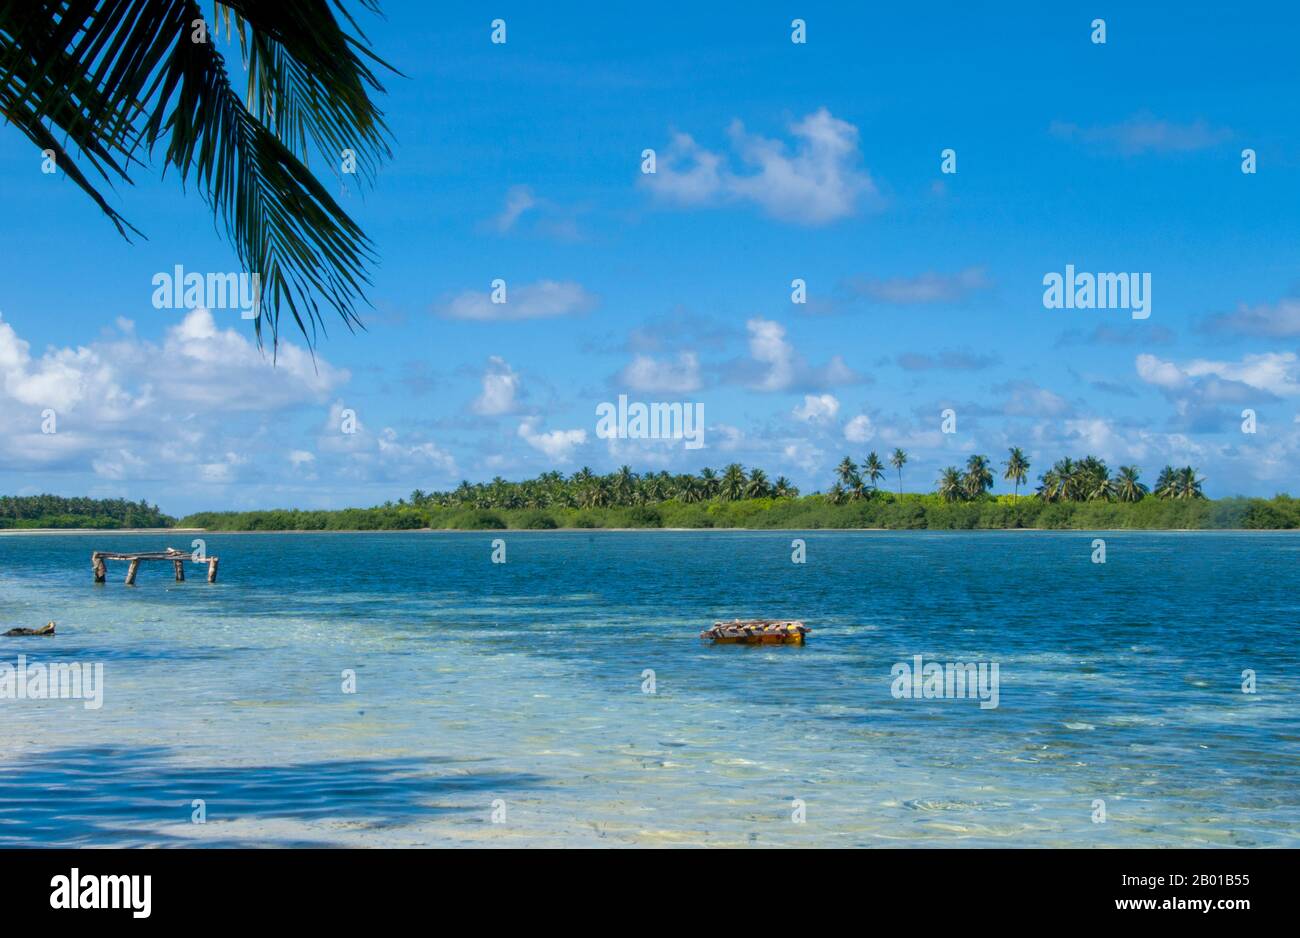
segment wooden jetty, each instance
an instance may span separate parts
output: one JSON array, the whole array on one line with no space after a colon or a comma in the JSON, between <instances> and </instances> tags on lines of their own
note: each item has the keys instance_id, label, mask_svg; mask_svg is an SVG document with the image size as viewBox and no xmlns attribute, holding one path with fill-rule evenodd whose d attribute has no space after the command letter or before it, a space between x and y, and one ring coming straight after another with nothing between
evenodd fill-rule
<instances>
[{"instance_id":1,"label":"wooden jetty","mask_svg":"<svg viewBox=\"0 0 1300 938\"><path fill-rule=\"evenodd\" d=\"M804 644L805 635L811 631L802 621L765 619L743 620L736 619L729 622L715 622L713 627L701 633L701 639L709 639L718 644Z\"/></svg>"},{"instance_id":2,"label":"wooden jetty","mask_svg":"<svg viewBox=\"0 0 1300 938\"><path fill-rule=\"evenodd\" d=\"M186 562L207 563L207 583L214 583L217 577L219 557L208 556L202 560L194 560L192 553L169 548L164 551L129 553L98 551L92 552L92 566L95 583L104 583L106 579L106 560L119 560L128 561L129 565L125 580L125 585L134 585L139 566L142 561L171 561L174 568L175 581L181 582L185 581L184 566Z\"/></svg>"}]
</instances>

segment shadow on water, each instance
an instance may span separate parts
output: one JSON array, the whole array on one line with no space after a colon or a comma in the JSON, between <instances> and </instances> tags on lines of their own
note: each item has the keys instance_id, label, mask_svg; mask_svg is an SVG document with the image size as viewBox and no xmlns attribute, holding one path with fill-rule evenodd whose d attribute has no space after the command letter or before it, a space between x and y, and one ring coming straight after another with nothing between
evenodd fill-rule
<instances>
[{"instance_id":1,"label":"shadow on water","mask_svg":"<svg viewBox=\"0 0 1300 938\"><path fill-rule=\"evenodd\" d=\"M272 835L205 837L210 827L191 823L193 799L205 800L208 825L221 821L263 821L277 819L346 825L350 829L377 829L395 827L434 817L489 811L489 801L471 807L451 802L456 796L475 793L499 794L541 787L546 780L531 774L468 770L473 761L438 757L341 760L251 766L185 765L173 761L168 747L67 747L28 755L22 764L0 765L0 847L178 845L220 847L251 846L331 846L329 839L286 839Z\"/></svg>"}]
</instances>

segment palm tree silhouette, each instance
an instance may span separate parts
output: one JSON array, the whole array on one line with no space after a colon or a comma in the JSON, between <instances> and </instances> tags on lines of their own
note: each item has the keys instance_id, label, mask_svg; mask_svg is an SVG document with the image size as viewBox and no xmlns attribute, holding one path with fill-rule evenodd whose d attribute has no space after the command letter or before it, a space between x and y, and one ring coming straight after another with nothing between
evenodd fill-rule
<instances>
[{"instance_id":1,"label":"palm tree silhouette","mask_svg":"<svg viewBox=\"0 0 1300 938\"><path fill-rule=\"evenodd\" d=\"M862 466L863 471L869 484L874 489L878 481L884 477L884 465L875 451L871 451Z\"/></svg>"},{"instance_id":2,"label":"palm tree silhouette","mask_svg":"<svg viewBox=\"0 0 1300 938\"><path fill-rule=\"evenodd\" d=\"M1013 446L1009 451L1009 456L1005 465L1004 480L1013 482L1014 487L1013 496L1013 504L1018 501L1018 491L1019 485L1025 483L1030 464L1021 449Z\"/></svg>"},{"instance_id":3,"label":"palm tree silhouette","mask_svg":"<svg viewBox=\"0 0 1300 938\"><path fill-rule=\"evenodd\" d=\"M356 311L375 258L371 241L305 165L309 151L320 152L371 183L381 161L391 155L387 128L370 95L384 91L371 65L396 72L372 52L343 1L279 0L275 3L217 2L211 22L203 20L198 3L175 0L82 0L74 2L0 4L0 115L40 149L54 152L58 168L97 204L124 238L141 233L109 204L81 167L110 182L132 183L130 170L141 168L160 143L164 148L160 170L175 169L183 187L193 179L246 272L260 275L260 295L254 329L260 342L264 324L277 342L281 314L287 311L310 344L324 323L319 304L332 308L350 329L361 324ZM236 90L217 41L224 23L228 42L235 36L248 80L247 102ZM361 4L377 13L374 0Z\"/></svg>"},{"instance_id":4,"label":"palm tree silhouette","mask_svg":"<svg viewBox=\"0 0 1300 938\"><path fill-rule=\"evenodd\" d=\"M1129 502L1137 502L1147 494L1147 487L1139 481L1140 471L1136 466L1120 466L1118 475L1115 480L1115 490L1120 501Z\"/></svg>"},{"instance_id":5,"label":"palm tree silhouette","mask_svg":"<svg viewBox=\"0 0 1300 938\"><path fill-rule=\"evenodd\" d=\"M962 482L963 487L968 497L975 498L984 494L993 485L993 476L987 457L980 455L972 455L967 460L966 469Z\"/></svg>"},{"instance_id":6,"label":"palm tree silhouette","mask_svg":"<svg viewBox=\"0 0 1300 938\"><path fill-rule=\"evenodd\" d=\"M896 448L890 459L890 465L897 470L899 478L899 492L900 496L903 494L901 473L903 466L908 462L908 454L900 448Z\"/></svg>"},{"instance_id":7,"label":"palm tree silhouette","mask_svg":"<svg viewBox=\"0 0 1300 938\"><path fill-rule=\"evenodd\" d=\"M963 476L957 468L951 466L942 470L938 481L937 492L946 502L953 502L964 499L966 495Z\"/></svg>"}]
</instances>

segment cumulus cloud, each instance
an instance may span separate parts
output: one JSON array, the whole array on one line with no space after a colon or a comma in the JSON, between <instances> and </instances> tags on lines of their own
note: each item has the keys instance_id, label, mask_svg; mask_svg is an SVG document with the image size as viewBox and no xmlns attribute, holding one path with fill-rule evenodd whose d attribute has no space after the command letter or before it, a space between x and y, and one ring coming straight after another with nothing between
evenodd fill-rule
<instances>
[{"instance_id":1,"label":"cumulus cloud","mask_svg":"<svg viewBox=\"0 0 1300 938\"><path fill-rule=\"evenodd\" d=\"M822 108L789 126L789 131L795 142L793 148L782 141L748 133L739 121L734 121L728 131L734 156L742 168L732 170L728 157L703 148L688 135L678 133L657 161L656 174L641 176L641 183L663 201L688 206L749 202L779 220L808 225L825 224L853 214L861 197L874 195L877 190L871 178L859 165L858 129Z\"/></svg>"},{"instance_id":2,"label":"cumulus cloud","mask_svg":"<svg viewBox=\"0 0 1300 938\"><path fill-rule=\"evenodd\" d=\"M240 456L232 457L232 442L239 442L234 426L240 415L259 418L323 400L350 377L347 372L287 341L280 344L275 363L235 328L220 328L209 310L195 309L165 331L159 343L138 339L129 323L119 325L117 336L77 347L51 347L38 358L10 324L0 319L0 453L10 465L41 465L72 470L89 469L107 480L124 481L190 466L192 479L231 478L246 464ZM52 411L57 433L40 433L43 412Z\"/></svg>"},{"instance_id":3,"label":"cumulus cloud","mask_svg":"<svg viewBox=\"0 0 1300 938\"><path fill-rule=\"evenodd\" d=\"M518 429L518 434L527 444L553 460L563 462L568 461L572 448L586 443L586 431L581 429L555 430L539 433L537 429L538 418L529 417L522 421Z\"/></svg>"},{"instance_id":4,"label":"cumulus cloud","mask_svg":"<svg viewBox=\"0 0 1300 938\"><path fill-rule=\"evenodd\" d=\"M839 410L840 403L832 394L822 394L820 395L805 395L803 404L795 407L793 413L796 418L811 423L821 423L833 420Z\"/></svg>"},{"instance_id":5,"label":"cumulus cloud","mask_svg":"<svg viewBox=\"0 0 1300 938\"><path fill-rule=\"evenodd\" d=\"M743 380L754 390L769 391L780 391L806 388L815 389L860 383L866 379L848 367L840 356L833 356L824 366L810 366L797 352L786 336L786 330L780 323L755 316L745 324L749 334L749 351L752 360L739 369Z\"/></svg>"},{"instance_id":6,"label":"cumulus cloud","mask_svg":"<svg viewBox=\"0 0 1300 938\"><path fill-rule=\"evenodd\" d=\"M482 378L482 392L471 404L471 410L475 413L487 416L501 415L514 412L517 406L517 398L520 388L520 379L518 375L502 357L491 356Z\"/></svg>"},{"instance_id":7,"label":"cumulus cloud","mask_svg":"<svg viewBox=\"0 0 1300 938\"><path fill-rule=\"evenodd\" d=\"M869 415L859 414L847 422L844 428L844 436L847 441L854 443L865 443L871 440L875 435L875 429Z\"/></svg>"},{"instance_id":8,"label":"cumulus cloud","mask_svg":"<svg viewBox=\"0 0 1300 938\"><path fill-rule=\"evenodd\" d=\"M639 392L681 394L698 390L702 385L698 355L688 350L679 353L675 361L667 359L659 359L639 353L614 379L617 384Z\"/></svg>"},{"instance_id":9,"label":"cumulus cloud","mask_svg":"<svg viewBox=\"0 0 1300 938\"><path fill-rule=\"evenodd\" d=\"M1294 352L1271 352L1245 355L1239 362L1197 359L1181 364L1160 359L1152 354L1140 354L1136 359L1136 371L1142 380L1167 392L1193 392L1209 400L1236 402L1249 399L1248 389L1279 398L1291 397L1300 394L1300 360Z\"/></svg>"},{"instance_id":10,"label":"cumulus cloud","mask_svg":"<svg viewBox=\"0 0 1300 938\"><path fill-rule=\"evenodd\" d=\"M596 306L597 299L578 283L543 280L535 283L513 287L507 284L506 302L492 303L492 290L465 290L439 306L436 311L445 318L481 321L509 321L566 316L588 312Z\"/></svg>"}]
</instances>

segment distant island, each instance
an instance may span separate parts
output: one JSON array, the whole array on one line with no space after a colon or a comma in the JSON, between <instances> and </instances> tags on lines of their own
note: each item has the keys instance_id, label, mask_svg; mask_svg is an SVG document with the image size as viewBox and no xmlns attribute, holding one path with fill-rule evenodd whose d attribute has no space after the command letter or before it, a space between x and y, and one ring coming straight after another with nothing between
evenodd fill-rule
<instances>
[{"instance_id":1,"label":"distant island","mask_svg":"<svg viewBox=\"0 0 1300 938\"><path fill-rule=\"evenodd\" d=\"M46 494L32 496L0 496L0 529L106 529L175 527L176 519L143 501L133 502L122 499L67 498Z\"/></svg>"},{"instance_id":2,"label":"distant island","mask_svg":"<svg viewBox=\"0 0 1300 938\"><path fill-rule=\"evenodd\" d=\"M909 456L900 448L883 461L874 451L859 465L847 456L838 466L829 491L803 495L789 480L735 464L694 474L636 473L628 466L601 476L586 467L568 476L554 471L523 481L463 482L451 491L413 491L409 497L375 507L334 510L275 509L239 512L217 511L194 513L178 520L145 503L50 496L0 497L0 528L201 528L211 531L305 531L679 528L692 529L1075 529L1300 529L1300 500L1281 493L1269 499L1249 497L1206 499L1198 473L1191 467L1164 467L1152 488L1141 482L1138 467L1122 465L1114 474L1100 458L1061 459L1040 475L1036 489L1022 494L1030 466L1020 449L1011 449L1000 474L1014 488L1010 494L993 494L994 467L986 456L972 455L963 468L944 468L932 493L904 493L902 476ZM897 492L881 485L896 473Z\"/></svg>"}]
</instances>

